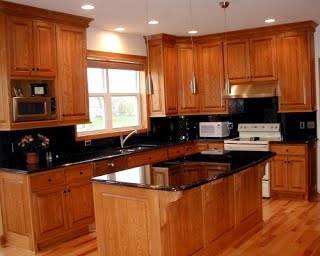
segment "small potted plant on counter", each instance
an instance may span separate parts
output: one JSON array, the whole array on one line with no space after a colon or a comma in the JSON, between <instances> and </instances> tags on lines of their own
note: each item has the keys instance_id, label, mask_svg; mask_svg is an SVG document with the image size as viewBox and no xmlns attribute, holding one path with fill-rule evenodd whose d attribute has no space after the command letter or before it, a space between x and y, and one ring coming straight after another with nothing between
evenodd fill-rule
<instances>
[{"instance_id":1,"label":"small potted plant on counter","mask_svg":"<svg viewBox=\"0 0 320 256\"><path fill-rule=\"evenodd\" d=\"M34 137L31 135L24 136L18 144L19 146L26 155L26 161L28 165L35 165L39 164L40 157L39 156L40 152L45 150L49 147L50 141L48 138L40 134L36 134L38 135Z\"/></svg>"}]
</instances>

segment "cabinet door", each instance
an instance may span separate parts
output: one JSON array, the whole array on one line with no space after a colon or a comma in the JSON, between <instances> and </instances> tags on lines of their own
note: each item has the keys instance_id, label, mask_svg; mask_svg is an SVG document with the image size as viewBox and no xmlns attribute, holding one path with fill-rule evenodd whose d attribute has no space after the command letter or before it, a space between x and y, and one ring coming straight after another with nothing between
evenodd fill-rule
<instances>
[{"instance_id":1,"label":"cabinet door","mask_svg":"<svg viewBox=\"0 0 320 256\"><path fill-rule=\"evenodd\" d=\"M276 41L274 36L270 36L268 37L258 37L250 39L250 46L251 68L251 77L253 81L260 81L277 80L277 71L276 48Z\"/></svg>"},{"instance_id":2,"label":"cabinet door","mask_svg":"<svg viewBox=\"0 0 320 256\"><path fill-rule=\"evenodd\" d=\"M69 222L70 228L81 227L86 226L94 222L94 215L93 198L92 185L89 181L81 183L70 185L67 196L68 208L68 212Z\"/></svg>"},{"instance_id":3,"label":"cabinet door","mask_svg":"<svg viewBox=\"0 0 320 256\"><path fill-rule=\"evenodd\" d=\"M166 113L167 115L171 115L178 114L178 90L177 67L177 49L175 45L166 43L163 50L164 71L165 93L165 99Z\"/></svg>"},{"instance_id":4,"label":"cabinet door","mask_svg":"<svg viewBox=\"0 0 320 256\"><path fill-rule=\"evenodd\" d=\"M34 219L35 223L35 231L37 240L41 240L49 238L54 237L68 230L68 223L66 211L66 191L64 190L64 186L58 186L51 189L39 191L32 194L33 202Z\"/></svg>"},{"instance_id":5,"label":"cabinet door","mask_svg":"<svg viewBox=\"0 0 320 256\"><path fill-rule=\"evenodd\" d=\"M215 182L208 183L202 187L203 214L204 224L204 231L205 245L209 244L213 241L232 229L234 226L234 188L233 177L228 177L230 178L221 179Z\"/></svg>"},{"instance_id":6,"label":"cabinet door","mask_svg":"<svg viewBox=\"0 0 320 256\"><path fill-rule=\"evenodd\" d=\"M159 43L149 45L149 65L152 83L152 88L148 88L149 92L149 110L150 116L160 116L165 115L165 101L164 97L167 96L164 94L163 65L163 61L162 54L163 56L162 45Z\"/></svg>"},{"instance_id":7,"label":"cabinet door","mask_svg":"<svg viewBox=\"0 0 320 256\"><path fill-rule=\"evenodd\" d=\"M15 17L8 17L8 45L10 53L10 57L11 75L16 76L29 76L33 68L33 48L32 35L33 31L32 26L32 20L28 19L21 18Z\"/></svg>"},{"instance_id":8,"label":"cabinet door","mask_svg":"<svg viewBox=\"0 0 320 256\"><path fill-rule=\"evenodd\" d=\"M55 28L55 24L41 21L33 21L33 34L34 56L34 64L35 72L33 72L33 75L40 76L46 76L51 77L55 75L56 61L56 45Z\"/></svg>"},{"instance_id":9,"label":"cabinet door","mask_svg":"<svg viewBox=\"0 0 320 256\"><path fill-rule=\"evenodd\" d=\"M199 110L199 99L198 88L191 88L191 82L193 74L193 62L195 61L194 57L194 53L191 45L178 45L178 79L179 101L179 113L184 114L188 114L197 113Z\"/></svg>"},{"instance_id":10,"label":"cabinet door","mask_svg":"<svg viewBox=\"0 0 320 256\"><path fill-rule=\"evenodd\" d=\"M199 81L200 104L200 112L207 113L226 113L227 111L226 102L223 98L225 87L224 71L223 60L223 46L222 42L216 42L218 43L202 44L198 45L197 50L198 72L199 76L198 83Z\"/></svg>"},{"instance_id":11,"label":"cabinet door","mask_svg":"<svg viewBox=\"0 0 320 256\"><path fill-rule=\"evenodd\" d=\"M287 156L286 156L279 155L275 156L271 162L271 190L278 191L287 191L288 189L288 173L287 160Z\"/></svg>"},{"instance_id":12,"label":"cabinet door","mask_svg":"<svg viewBox=\"0 0 320 256\"><path fill-rule=\"evenodd\" d=\"M57 54L58 64L57 68L58 76L57 90L59 91L58 105L61 120L67 123L81 123L89 121L88 96L86 69L86 38L85 29L74 27L60 25L56 27L57 33Z\"/></svg>"},{"instance_id":13,"label":"cabinet door","mask_svg":"<svg viewBox=\"0 0 320 256\"><path fill-rule=\"evenodd\" d=\"M310 56L308 32L288 32L280 35L278 41L279 67L279 85L280 89L279 106L279 112L289 112L310 111L314 108L313 103L313 87L314 85L311 78Z\"/></svg>"},{"instance_id":14,"label":"cabinet door","mask_svg":"<svg viewBox=\"0 0 320 256\"><path fill-rule=\"evenodd\" d=\"M239 83L246 82L250 81L250 68L249 45L249 39L242 39L240 40L231 40L226 42L225 49L225 66L227 77L231 83Z\"/></svg>"},{"instance_id":15,"label":"cabinet door","mask_svg":"<svg viewBox=\"0 0 320 256\"><path fill-rule=\"evenodd\" d=\"M290 192L307 192L307 169L305 157L292 156L288 156L288 187Z\"/></svg>"},{"instance_id":16,"label":"cabinet door","mask_svg":"<svg viewBox=\"0 0 320 256\"><path fill-rule=\"evenodd\" d=\"M239 173L235 175L235 222L237 226L245 222L247 219L256 214L260 214L262 207L262 192L261 194L262 182L261 175L257 167L253 167Z\"/></svg>"}]
</instances>

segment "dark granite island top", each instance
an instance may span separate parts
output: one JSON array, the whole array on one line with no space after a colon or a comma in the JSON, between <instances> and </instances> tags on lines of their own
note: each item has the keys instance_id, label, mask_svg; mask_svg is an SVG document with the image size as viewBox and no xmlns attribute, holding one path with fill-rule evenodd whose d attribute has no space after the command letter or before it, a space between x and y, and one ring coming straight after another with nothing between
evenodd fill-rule
<instances>
[{"instance_id":1,"label":"dark granite island top","mask_svg":"<svg viewBox=\"0 0 320 256\"><path fill-rule=\"evenodd\" d=\"M268 160L276 154L269 152L255 152L231 151L221 155L205 154L205 152L193 155L183 158L159 163L151 165L147 165L134 168L109 174L93 178L92 181L94 182L125 186L170 191L179 191L186 190L197 187L209 182L232 175L246 169Z\"/></svg>"}]
</instances>

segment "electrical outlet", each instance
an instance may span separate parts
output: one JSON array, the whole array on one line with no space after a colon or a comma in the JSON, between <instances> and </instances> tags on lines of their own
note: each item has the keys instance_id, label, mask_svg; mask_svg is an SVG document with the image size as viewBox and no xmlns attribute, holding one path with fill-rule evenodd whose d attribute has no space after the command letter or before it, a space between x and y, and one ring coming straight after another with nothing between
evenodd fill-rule
<instances>
[{"instance_id":1,"label":"electrical outlet","mask_svg":"<svg viewBox=\"0 0 320 256\"><path fill-rule=\"evenodd\" d=\"M299 125L301 130L305 129L305 123L306 122L300 121L300 125Z\"/></svg>"},{"instance_id":2,"label":"electrical outlet","mask_svg":"<svg viewBox=\"0 0 320 256\"><path fill-rule=\"evenodd\" d=\"M85 147L91 146L92 142L91 140L85 140L84 143Z\"/></svg>"},{"instance_id":3,"label":"electrical outlet","mask_svg":"<svg viewBox=\"0 0 320 256\"><path fill-rule=\"evenodd\" d=\"M307 124L307 129L315 129L315 122L313 121L308 121Z\"/></svg>"}]
</instances>

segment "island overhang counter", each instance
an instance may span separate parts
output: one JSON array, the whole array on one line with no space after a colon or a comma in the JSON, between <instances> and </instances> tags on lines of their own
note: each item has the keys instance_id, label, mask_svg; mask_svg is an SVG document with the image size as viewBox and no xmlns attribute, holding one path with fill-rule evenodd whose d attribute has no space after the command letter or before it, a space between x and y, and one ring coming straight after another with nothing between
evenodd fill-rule
<instances>
[{"instance_id":1,"label":"island overhang counter","mask_svg":"<svg viewBox=\"0 0 320 256\"><path fill-rule=\"evenodd\" d=\"M223 155L197 154L181 159L143 166L94 178L93 185L98 248L99 256L134 256L138 255L165 256L214 255L227 247L233 241L241 235L248 233L260 228L262 224L262 178L266 164L274 154L270 152L230 152Z\"/></svg>"}]
</instances>

